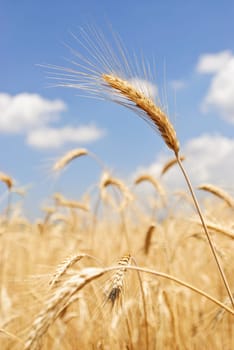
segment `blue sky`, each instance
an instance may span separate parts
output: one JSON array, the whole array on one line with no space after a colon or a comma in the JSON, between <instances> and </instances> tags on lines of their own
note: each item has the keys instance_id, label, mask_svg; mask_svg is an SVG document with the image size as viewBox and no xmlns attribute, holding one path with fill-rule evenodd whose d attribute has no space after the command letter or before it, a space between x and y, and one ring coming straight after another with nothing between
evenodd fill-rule
<instances>
[{"instance_id":1,"label":"blue sky","mask_svg":"<svg viewBox=\"0 0 234 350\"><path fill-rule=\"evenodd\" d=\"M25 204L27 214L32 217L40 206L53 191L61 191L68 197L79 198L89 186L99 181L100 169L91 158L79 159L55 182L49 174L54 161L67 150L78 147L84 147L98 155L113 172L124 179L129 179L140 171L151 171L156 177L161 165L172 155L167 150L160 137L132 112L110 102L81 97L78 90L58 87L49 88L46 70L37 64L68 65L67 59L74 59L64 43L70 44L75 50L81 49L71 35L71 31L79 37L80 27L94 26L102 31L109 38L110 24L120 36L128 52L135 52L154 64L155 82L160 96L166 90L170 117L175 127L182 146L182 152L187 155L187 166L195 183L206 182L214 182L233 194L234 156L234 85L233 81L234 67L234 5L233 1L121 1L21 1L1 1L0 26L1 33L0 40L0 141L1 145L0 160L1 171L11 174L20 186L31 184L29 194ZM175 179L180 176L172 173L166 180L170 186L179 186ZM60 146L54 141L58 135L63 142ZM1 194L5 187L1 184Z\"/></svg>"}]
</instances>

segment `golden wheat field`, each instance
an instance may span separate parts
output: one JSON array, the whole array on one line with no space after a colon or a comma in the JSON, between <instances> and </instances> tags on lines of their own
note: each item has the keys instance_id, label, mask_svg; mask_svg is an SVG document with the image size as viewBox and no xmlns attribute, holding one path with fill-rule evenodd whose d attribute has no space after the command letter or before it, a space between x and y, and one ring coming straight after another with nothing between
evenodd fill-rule
<instances>
[{"instance_id":1,"label":"golden wheat field","mask_svg":"<svg viewBox=\"0 0 234 350\"><path fill-rule=\"evenodd\" d=\"M101 60L98 54L99 66L90 62L88 57L80 65L81 71L59 67L49 67L56 75L56 79L61 79L60 85L81 89L109 99L131 109L148 121L172 152L172 156L161 170L161 178L156 178L147 173L142 173L129 185L103 167L96 190L97 194L94 198L87 191L82 198L67 198L65 193L54 193L52 206L44 209L44 218L32 223L16 210L11 200L11 191L16 191L13 180L8 174L0 173L1 186L8 190L8 201L0 219L1 294L0 325L0 349L9 350L65 350L88 349L111 350L217 349L230 350L234 348L234 294L233 275L234 228L233 224L234 200L231 195L211 184L201 184L199 189L204 195L198 200L185 169L186 157L181 155L180 146L174 127L166 114L148 93L131 82L129 64L119 71L119 60L113 68L113 61L106 58L109 49L107 45ZM79 157L90 156L102 166L102 160L82 147L66 153L51 166L54 172L60 173L72 161L79 162ZM164 186L163 175L176 165L181 171L180 176L184 177L188 190L177 188L172 191ZM150 186L152 195L139 195L136 189L142 186Z\"/></svg>"}]
</instances>

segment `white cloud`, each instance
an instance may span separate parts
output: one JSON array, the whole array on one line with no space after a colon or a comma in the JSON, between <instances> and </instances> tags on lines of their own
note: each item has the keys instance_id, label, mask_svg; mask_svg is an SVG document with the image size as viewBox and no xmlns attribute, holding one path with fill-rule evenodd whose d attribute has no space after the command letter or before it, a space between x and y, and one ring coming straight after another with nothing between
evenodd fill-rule
<instances>
[{"instance_id":1,"label":"white cloud","mask_svg":"<svg viewBox=\"0 0 234 350\"><path fill-rule=\"evenodd\" d=\"M195 186L205 182L212 183L227 189L233 188L234 168L234 140L220 135L208 135L208 134L189 140L182 149L182 152L186 157L184 164L192 181ZM177 166L173 166L163 177L163 180L168 187L173 191L185 187L185 182L182 175ZM162 167L167 161L169 157L164 154L160 154L154 163L145 168L138 169L134 175L144 172L150 173L157 178L159 178Z\"/></svg>"},{"instance_id":2,"label":"white cloud","mask_svg":"<svg viewBox=\"0 0 234 350\"><path fill-rule=\"evenodd\" d=\"M197 66L197 71L200 73L215 73L221 70L225 65L232 57L232 53L229 51L222 51L222 52L214 54L205 54L200 56Z\"/></svg>"},{"instance_id":3,"label":"white cloud","mask_svg":"<svg viewBox=\"0 0 234 350\"><path fill-rule=\"evenodd\" d=\"M59 118L60 113L66 109L64 102L60 100L50 100L43 98L37 94L21 93L17 95L13 96L5 93L0 93L0 132L9 133L17 133L24 132L28 130L33 128L42 126L46 124Z\"/></svg>"},{"instance_id":4,"label":"white cloud","mask_svg":"<svg viewBox=\"0 0 234 350\"><path fill-rule=\"evenodd\" d=\"M95 141L103 137L105 132L104 130L98 128L94 125L89 125L85 126L74 127L70 126L59 128L46 127L34 130L28 133L26 142L31 146L38 148L44 149L53 148L57 148L62 146L67 143L81 143L83 144Z\"/></svg>"},{"instance_id":5,"label":"white cloud","mask_svg":"<svg viewBox=\"0 0 234 350\"><path fill-rule=\"evenodd\" d=\"M198 72L203 73L213 73L208 91L203 101L202 106L202 111L205 112L211 111L218 112L224 119L233 124L234 122L234 55L227 51L225 51L220 53L211 55L203 55L199 60L197 68Z\"/></svg>"},{"instance_id":6,"label":"white cloud","mask_svg":"<svg viewBox=\"0 0 234 350\"><path fill-rule=\"evenodd\" d=\"M0 133L7 133L9 134L16 133L25 135L27 144L33 147L44 149L60 147L67 143L86 143L95 141L99 139L104 135L104 131L98 128L94 125L86 125L74 127L70 126L57 127L51 126L51 123L60 119L61 113L67 109L65 103L61 100L49 100L44 98L37 94L22 93L14 96L4 93L0 93Z\"/></svg>"},{"instance_id":7,"label":"white cloud","mask_svg":"<svg viewBox=\"0 0 234 350\"><path fill-rule=\"evenodd\" d=\"M144 94L148 97L154 99L158 96L158 90L157 86L151 83L150 81L138 78L133 78L128 81L133 85L133 86Z\"/></svg>"}]
</instances>

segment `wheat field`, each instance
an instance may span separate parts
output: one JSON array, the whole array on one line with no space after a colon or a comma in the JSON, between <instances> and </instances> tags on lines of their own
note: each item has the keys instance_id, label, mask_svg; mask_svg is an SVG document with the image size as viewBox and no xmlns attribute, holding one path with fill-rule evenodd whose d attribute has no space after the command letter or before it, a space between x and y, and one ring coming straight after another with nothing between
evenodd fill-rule
<instances>
[{"instance_id":1,"label":"wheat field","mask_svg":"<svg viewBox=\"0 0 234 350\"><path fill-rule=\"evenodd\" d=\"M67 198L65 193L53 193L53 206L44 209L44 218L31 222L25 216L16 211L11 199L12 192L16 191L13 178L1 172L0 181L8 192L8 199L0 219L1 292L0 327L0 348L6 350L18 349L31 350L51 350L98 349L102 350L143 349L224 349L230 350L234 348L234 294L233 275L234 228L233 224L234 200L231 195L211 184L201 184L198 189L204 193L199 202L183 164L187 157L180 154L180 143L173 125L166 114L148 93L133 84L129 78L129 66L120 74L119 69L112 67L106 57L108 46L105 46L105 59L97 55L99 66L90 63L89 58L85 58L85 71L50 66L56 73L56 79L61 78L59 85L85 90L111 100L131 109L150 123L174 156L163 167L158 179L147 173L141 174L129 185L109 172L98 157L84 148L71 150L50 166L54 172L60 172L71 162L82 156L90 156L101 165L100 181L96 187L96 195L91 197L84 193L83 199ZM187 184L187 190L176 188L172 191L164 186L163 175L177 165ZM152 195L139 195L137 188L144 185L151 186Z\"/></svg>"},{"instance_id":2,"label":"wheat field","mask_svg":"<svg viewBox=\"0 0 234 350\"><path fill-rule=\"evenodd\" d=\"M54 194L54 208L45 208L45 218L39 222L31 223L24 217L13 215L8 218L3 214L1 220L1 334L1 349L205 349L232 349L234 344L233 333L233 310L197 216L185 194L177 198L177 202L183 201L184 212L174 211L168 204L169 196L175 196L164 189L163 196L156 190L154 198L148 205L154 211L147 213L136 194L119 179L103 180L103 175L100 181L99 197L95 211L80 201L70 201L60 194ZM233 209L225 201L207 194L202 207L213 240L228 280L232 283L233 272L233 250L234 246ZM208 295L202 295L192 287L194 287ZM163 209L164 215L162 219L158 215ZM12 204L12 215L15 210Z\"/></svg>"}]
</instances>

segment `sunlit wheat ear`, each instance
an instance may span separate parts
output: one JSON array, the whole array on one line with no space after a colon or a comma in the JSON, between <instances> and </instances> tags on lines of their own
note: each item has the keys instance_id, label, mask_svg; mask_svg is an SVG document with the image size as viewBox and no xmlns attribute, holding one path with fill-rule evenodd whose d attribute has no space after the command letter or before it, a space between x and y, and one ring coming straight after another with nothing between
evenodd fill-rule
<instances>
[{"instance_id":1,"label":"sunlit wheat ear","mask_svg":"<svg viewBox=\"0 0 234 350\"><path fill-rule=\"evenodd\" d=\"M214 223L207 220L206 219L206 223L209 230L213 231L228 237L232 239L233 241L234 237L234 231L232 229L222 226L219 224ZM192 220L192 222L197 223L195 224L201 225L201 222L198 220Z\"/></svg>"},{"instance_id":2,"label":"sunlit wheat ear","mask_svg":"<svg viewBox=\"0 0 234 350\"><path fill-rule=\"evenodd\" d=\"M85 211L89 211L89 207L88 203L82 203L74 200L70 200L66 199L63 195L59 193L55 193L53 197L57 206L67 207L68 208L75 209L79 209Z\"/></svg>"},{"instance_id":3,"label":"sunlit wheat ear","mask_svg":"<svg viewBox=\"0 0 234 350\"><path fill-rule=\"evenodd\" d=\"M124 255L118 262L119 267L121 268L116 271L111 279L111 287L110 285L109 290L107 293L107 299L111 304L112 308L117 304L119 303L122 296L122 294L124 283L124 279L126 271L126 266L132 265L131 264L131 254L126 254L128 255Z\"/></svg>"},{"instance_id":4,"label":"sunlit wheat ear","mask_svg":"<svg viewBox=\"0 0 234 350\"><path fill-rule=\"evenodd\" d=\"M49 282L50 287L52 287L56 286L61 279L65 274L69 268L70 268L84 257L90 258L96 261L97 263L97 259L94 257L88 254L84 253L79 253L81 254L76 254L66 258L62 263L58 265L56 270L51 279Z\"/></svg>"},{"instance_id":5,"label":"sunlit wheat ear","mask_svg":"<svg viewBox=\"0 0 234 350\"><path fill-rule=\"evenodd\" d=\"M199 186L198 189L206 191L211 193L217 197L218 197L226 202L226 204L230 207L234 207L234 198L232 197L226 192L222 189L218 187L211 184L203 184Z\"/></svg>"},{"instance_id":6,"label":"sunlit wheat ear","mask_svg":"<svg viewBox=\"0 0 234 350\"><path fill-rule=\"evenodd\" d=\"M103 74L102 77L103 81L113 90L114 96L114 100L116 94L116 101L130 108L134 108L135 106L135 111L148 120L152 126L158 130L168 147L172 150L177 154L179 153L179 142L177 138L176 133L173 126L169 120L166 114L155 104L153 100L147 97L142 91L137 89L128 81L123 79L116 75L112 74Z\"/></svg>"},{"instance_id":7,"label":"sunlit wheat ear","mask_svg":"<svg viewBox=\"0 0 234 350\"><path fill-rule=\"evenodd\" d=\"M177 164L177 160L176 158L172 158L174 159L171 159L167 162L166 162L161 171L161 176L165 174L168 170L176 164ZM180 161L184 161L185 160L185 156L181 156L179 157Z\"/></svg>"},{"instance_id":8,"label":"sunlit wheat ear","mask_svg":"<svg viewBox=\"0 0 234 350\"><path fill-rule=\"evenodd\" d=\"M136 183L134 184L139 184L143 182L148 182L152 184L155 189L159 194L161 197L163 203L165 204L166 202L166 193L163 187L160 183L160 182L155 179L154 177L149 174L142 174L136 178L134 182Z\"/></svg>"},{"instance_id":9,"label":"sunlit wheat ear","mask_svg":"<svg viewBox=\"0 0 234 350\"><path fill-rule=\"evenodd\" d=\"M54 164L52 170L56 172L60 172L62 170L73 160L82 156L88 155L89 152L86 149L80 148L79 149L75 149L71 150L58 159Z\"/></svg>"},{"instance_id":10,"label":"sunlit wheat ear","mask_svg":"<svg viewBox=\"0 0 234 350\"><path fill-rule=\"evenodd\" d=\"M148 228L145 236L144 249L144 253L147 255L149 252L150 247L152 239L152 236L156 228L156 226L153 222Z\"/></svg>"},{"instance_id":11,"label":"sunlit wheat ear","mask_svg":"<svg viewBox=\"0 0 234 350\"><path fill-rule=\"evenodd\" d=\"M116 206L114 202L110 196L108 195L107 190L106 192L107 187L112 186L118 189L121 194L123 197L123 199L119 205L117 209L119 210L123 210L127 205L133 198L133 197L127 186L121 181L118 179L111 176L108 172L104 172L102 176L101 181L99 186L102 199L105 200L110 203L113 207L117 207Z\"/></svg>"},{"instance_id":12,"label":"sunlit wheat ear","mask_svg":"<svg viewBox=\"0 0 234 350\"><path fill-rule=\"evenodd\" d=\"M11 190L14 184L14 182L13 178L6 174L7 173L0 172L0 181L4 183L7 187L9 191Z\"/></svg>"},{"instance_id":13,"label":"sunlit wheat ear","mask_svg":"<svg viewBox=\"0 0 234 350\"><path fill-rule=\"evenodd\" d=\"M64 283L58 288L55 291L45 302L44 306L33 322L31 329L25 342L24 350L37 350L41 349L41 344L43 336L47 333L48 329L54 322L58 318L61 313L74 299L74 295L80 290L87 284L93 280L103 275L105 271L99 268L85 268L77 274L64 281Z\"/></svg>"}]
</instances>

